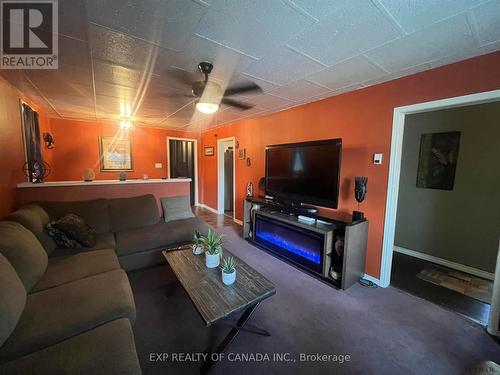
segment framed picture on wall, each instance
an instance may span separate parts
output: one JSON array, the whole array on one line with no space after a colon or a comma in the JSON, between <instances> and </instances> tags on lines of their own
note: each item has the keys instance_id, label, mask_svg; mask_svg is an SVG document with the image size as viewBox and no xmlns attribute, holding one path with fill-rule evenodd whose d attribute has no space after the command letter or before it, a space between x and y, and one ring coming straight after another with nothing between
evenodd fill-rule
<instances>
[{"instance_id":1,"label":"framed picture on wall","mask_svg":"<svg viewBox=\"0 0 500 375\"><path fill-rule=\"evenodd\" d=\"M207 156L214 156L214 147L212 146L210 147L205 147L204 150L204 155Z\"/></svg>"},{"instance_id":2,"label":"framed picture on wall","mask_svg":"<svg viewBox=\"0 0 500 375\"><path fill-rule=\"evenodd\" d=\"M427 133L421 135L420 150L418 165L416 186L420 188L449 190L453 190L459 149L460 136L461 132L445 132L441 133Z\"/></svg>"},{"instance_id":3,"label":"framed picture on wall","mask_svg":"<svg viewBox=\"0 0 500 375\"><path fill-rule=\"evenodd\" d=\"M101 164L101 171L133 171L132 156L132 150L131 141L125 138L105 137L99 137L100 160Z\"/></svg>"}]
</instances>

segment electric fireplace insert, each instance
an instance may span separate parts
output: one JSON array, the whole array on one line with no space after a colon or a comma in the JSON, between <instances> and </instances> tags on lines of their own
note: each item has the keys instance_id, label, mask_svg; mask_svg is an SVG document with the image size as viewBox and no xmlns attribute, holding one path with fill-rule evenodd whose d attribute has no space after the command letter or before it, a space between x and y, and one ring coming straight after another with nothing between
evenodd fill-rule
<instances>
[{"instance_id":1,"label":"electric fireplace insert","mask_svg":"<svg viewBox=\"0 0 500 375\"><path fill-rule=\"evenodd\" d=\"M256 212L254 223L254 241L261 246L277 255L313 272L324 276L328 275L331 260L328 254L331 252L333 232L331 227L322 228L316 225L312 226L306 224L300 225L300 223L290 223L290 218L285 215L281 218L275 214L271 215L265 212Z\"/></svg>"}]
</instances>

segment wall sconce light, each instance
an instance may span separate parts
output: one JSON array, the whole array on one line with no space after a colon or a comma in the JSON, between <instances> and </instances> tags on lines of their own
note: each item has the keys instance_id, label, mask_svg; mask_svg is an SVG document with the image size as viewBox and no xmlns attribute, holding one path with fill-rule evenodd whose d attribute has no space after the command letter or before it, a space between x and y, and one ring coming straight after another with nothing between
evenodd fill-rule
<instances>
[{"instance_id":1,"label":"wall sconce light","mask_svg":"<svg viewBox=\"0 0 500 375\"><path fill-rule=\"evenodd\" d=\"M55 142L53 137L50 133L46 132L44 133L43 134L43 139L45 143L46 148L49 149L53 149L55 145Z\"/></svg>"}]
</instances>

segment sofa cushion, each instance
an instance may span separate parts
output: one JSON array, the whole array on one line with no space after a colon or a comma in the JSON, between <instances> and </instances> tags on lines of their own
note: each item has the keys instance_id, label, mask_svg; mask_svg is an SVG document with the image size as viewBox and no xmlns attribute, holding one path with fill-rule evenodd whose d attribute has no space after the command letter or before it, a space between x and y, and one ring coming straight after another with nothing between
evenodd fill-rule
<instances>
[{"instance_id":1,"label":"sofa cushion","mask_svg":"<svg viewBox=\"0 0 500 375\"><path fill-rule=\"evenodd\" d=\"M100 326L96 328L53 345L0 366L0 373L6 375L33 374L107 374L140 375L141 371L136 351L132 328L128 319L118 319Z\"/></svg>"},{"instance_id":2,"label":"sofa cushion","mask_svg":"<svg viewBox=\"0 0 500 375\"><path fill-rule=\"evenodd\" d=\"M164 218L165 222L176 220L191 218L195 216L192 211L190 204L190 196L176 196L174 197L168 197L160 199L163 210Z\"/></svg>"},{"instance_id":3,"label":"sofa cushion","mask_svg":"<svg viewBox=\"0 0 500 375\"><path fill-rule=\"evenodd\" d=\"M207 233L209 226L203 221L197 217L187 219L165 222L161 222L157 224L118 232L116 234L116 251L119 256L125 255L147 250L163 247L168 247L178 244L187 243L191 241L196 230L203 234Z\"/></svg>"},{"instance_id":4,"label":"sofa cushion","mask_svg":"<svg viewBox=\"0 0 500 375\"><path fill-rule=\"evenodd\" d=\"M48 214L51 220L56 220L68 213L72 213L77 215L84 219L86 223L92 227L98 233L102 233L109 232L109 213L108 200L104 199L97 199L93 200L60 202L50 201L40 202L38 203Z\"/></svg>"},{"instance_id":5,"label":"sofa cushion","mask_svg":"<svg viewBox=\"0 0 500 375\"><path fill-rule=\"evenodd\" d=\"M107 249L115 249L116 245L115 238L115 233L98 233L96 240L96 245L90 248L88 247L84 247L76 249L68 248L56 248L50 256L53 257L69 255L75 254L81 252L90 252L98 250Z\"/></svg>"},{"instance_id":6,"label":"sofa cushion","mask_svg":"<svg viewBox=\"0 0 500 375\"><path fill-rule=\"evenodd\" d=\"M0 349L0 363L9 361L47 347L116 319L127 318L133 323L135 319L136 312L131 289L126 273L122 269L108 272L28 295L25 308L15 329Z\"/></svg>"},{"instance_id":7,"label":"sofa cushion","mask_svg":"<svg viewBox=\"0 0 500 375\"><path fill-rule=\"evenodd\" d=\"M32 232L20 224L15 222L3 221L0 224L0 251L8 260L14 268L22 281L27 292L29 292L32 288L40 279L43 275L47 267L48 259L47 254L38 240Z\"/></svg>"},{"instance_id":8,"label":"sofa cushion","mask_svg":"<svg viewBox=\"0 0 500 375\"><path fill-rule=\"evenodd\" d=\"M0 348L10 335L16 326L25 306L26 300L26 291L14 268L2 254L0 254L0 337Z\"/></svg>"},{"instance_id":9,"label":"sofa cushion","mask_svg":"<svg viewBox=\"0 0 500 375\"><path fill-rule=\"evenodd\" d=\"M53 239L46 233L45 228L46 224L50 221L50 219L46 211L41 207L37 205L27 205L10 214L2 220L16 222L22 225L33 233L38 238L48 255L57 247Z\"/></svg>"},{"instance_id":10,"label":"sofa cushion","mask_svg":"<svg viewBox=\"0 0 500 375\"><path fill-rule=\"evenodd\" d=\"M44 275L31 291L32 293L50 288L113 270L120 269L120 265L114 250L96 250L98 251L76 253L72 255L54 257L50 257L47 269Z\"/></svg>"},{"instance_id":11,"label":"sofa cushion","mask_svg":"<svg viewBox=\"0 0 500 375\"><path fill-rule=\"evenodd\" d=\"M118 198L109 200L110 224L110 231L116 232L118 231L150 225L158 223L160 218L156 199L152 194L128 198Z\"/></svg>"}]
</instances>

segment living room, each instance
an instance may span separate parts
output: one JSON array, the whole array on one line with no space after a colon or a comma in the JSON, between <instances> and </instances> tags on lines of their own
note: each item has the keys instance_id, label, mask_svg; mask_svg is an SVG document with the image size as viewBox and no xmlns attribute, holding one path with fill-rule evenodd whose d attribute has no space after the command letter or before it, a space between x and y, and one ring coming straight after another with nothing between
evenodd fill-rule
<instances>
[{"instance_id":1,"label":"living room","mask_svg":"<svg viewBox=\"0 0 500 375\"><path fill-rule=\"evenodd\" d=\"M498 172L489 167L476 182L463 171L466 165L486 168L480 161L495 156L494 116L482 147L470 151L468 140L475 120L461 123L443 120L447 130L423 130L415 136L414 161L406 163L408 127L431 127L411 119L435 111L456 111L497 105L500 101L500 11L499 1L316 1L298 0L266 1L55 1L27 2L2 0L2 43L0 77L0 328L0 374L85 374L298 373L450 374L500 371L500 268L491 262L499 250L500 196L492 188L481 212L488 224L479 226L468 246L471 268L462 263L453 246L428 261L462 285L481 281L483 319L474 319L458 307L465 302L475 306L475 297L450 286L449 279L422 280L423 265L411 273L418 287L407 289L395 283L403 207L429 206L429 202L402 204L402 180L420 194L463 197L464 185L498 186ZM403 211L412 231L423 237L424 219ZM468 196L463 215L473 220L470 209L479 199ZM457 304L442 304L442 295L450 295ZM466 232L463 226L449 232Z\"/></svg>"}]
</instances>

